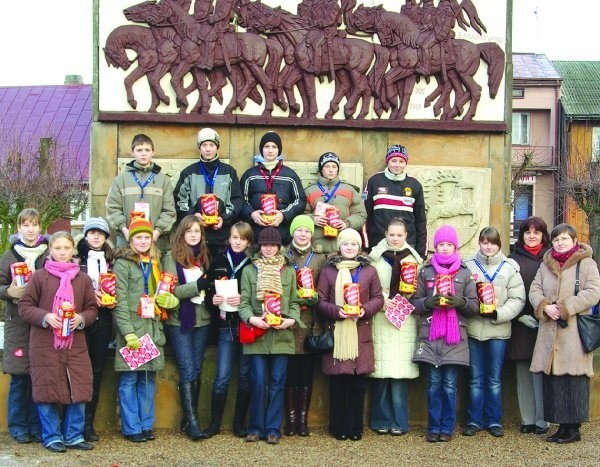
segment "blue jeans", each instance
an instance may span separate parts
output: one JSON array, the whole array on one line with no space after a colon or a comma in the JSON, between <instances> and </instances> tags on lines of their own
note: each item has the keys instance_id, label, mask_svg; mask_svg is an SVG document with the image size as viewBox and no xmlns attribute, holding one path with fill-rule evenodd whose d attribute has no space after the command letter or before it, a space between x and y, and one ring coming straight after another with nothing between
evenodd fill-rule
<instances>
[{"instance_id":1,"label":"blue jeans","mask_svg":"<svg viewBox=\"0 0 600 467\"><path fill-rule=\"evenodd\" d=\"M62 425L57 404L47 403L39 403L37 406L42 429L42 441L44 446L47 447L51 444L59 441L69 445L74 445L84 441L83 433L85 417L85 403L71 404L64 406Z\"/></svg>"},{"instance_id":2,"label":"blue jeans","mask_svg":"<svg viewBox=\"0 0 600 467\"><path fill-rule=\"evenodd\" d=\"M409 381L406 379L378 378L373 380L373 388L370 421L370 427L374 430L382 429L389 430L394 429L406 432L409 430L408 419L408 387Z\"/></svg>"},{"instance_id":3,"label":"blue jeans","mask_svg":"<svg viewBox=\"0 0 600 467\"><path fill-rule=\"evenodd\" d=\"M219 331L217 345L218 358L217 359L217 368L212 390L216 394L225 394L227 393L236 357L239 357L238 389L245 391L250 391L250 355L244 355L237 335L230 327L221 327Z\"/></svg>"},{"instance_id":4,"label":"blue jeans","mask_svg":"<svg viewBox=\"0 0 600 467\"><path fill-rule=\"evenodd\" d=\"M250 355L250 378L252 391L250 403L248 434L258 434L261 438L272 433L281 436L281 426L283 414L286 374L288 355Z\"/></svg>"},{"instance_id":5,"label":"blue jeans","mask_svg":"<svg viewBox=\"0 0 600 467\"><path fill-rule=\"evenodd\" d=\"M448 435L452 435L454 431L456 420L456 386L458 370L458 365L445 365L438 367L429 364L427 396L428 400L428 432L433 433L443 433Z\"/></svg>"},{"instance_id":6,"label":"blue jeans","mask_svg":"<svg viewBox=\"0 0 600 467\"><path fill-rule=\"evenodd\" d=\"M170 337L170 342L176 358L180 376L180 383L192 382L200 379L206 346L208 341L210 326L195 327L187 332L182 332L180 326L168 326Z\"/></svg>"},{"instance_id":7,"label":"blue jeans","mask_svg":"<svg viewBox=\"0 0 600 467\"><path fill-rule=\"evenodd\" d=\"M470 356L469 400L467 410L467 424L476 426L480 428L487 428L501 426L502 412L501 379L503 363L508 339L492 339L481 341L469 337L468 341Z\"/></svg>"},{"instance_id":8,"label":"blue jeans","mask_svg":"<svg viewBox=\"0 0 600 467\"><path fill-rule=\"evenodd\" d=\"M138 434L145 430L151 430L154 424L155 418L154 396L156 388L155 379L155 372L144 371L121 372L119 383L118 390L122 427L122 434L127 435Z\"/></svg>"},{"instance_id":9,"label":"blue jeans","mask_svg":"<svg viewBox=\"0 0 600 467\"><path fill-rule=\"evenodd\" d=\"M32 398L32 391L31 380L29 375L11 375L7 403L7 419L9 434L14 437L29 434L35 436L41 435L41 428L38 414L38 410Z\"/></svg>"}]
</instances>

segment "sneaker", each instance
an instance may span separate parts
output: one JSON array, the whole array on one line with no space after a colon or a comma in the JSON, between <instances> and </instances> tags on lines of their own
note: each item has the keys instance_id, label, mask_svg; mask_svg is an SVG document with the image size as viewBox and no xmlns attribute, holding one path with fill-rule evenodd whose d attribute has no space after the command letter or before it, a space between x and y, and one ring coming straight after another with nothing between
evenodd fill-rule
<instances>
[{"instance_id":1,"label":"sneaker","mask_svg":"<svg viewBox=\"0 0 600 467\"><path fill-rule=\"evenodd\" d=\"M13 438L16 442L20 444L24 444L29 443L33 441L32 437L27 433L23 433L23 434L13 436Z\"/></svg>"},{"instance_id":2,"label":"sneaker","mask_svg":"<svg viewBox=\"0 0 600 467\"><path fill-rule=\"evenodd\" d=\"M533 433L537 435L540 435L545 434L549 431L549 427L542 428L542 427L535 426Z\"/></svg>"},{"instance_id":3,"label":"sneaker","mask_svg":"<svg viewBox=\"0 0 600 467\"><path fill-rule=\"evenodd\" d=\"M394 436L400 436L405 434L406 432L398 428L394 428L390 430L391 435Z\"/></svg>"},{"instance_id":4,"label":"sneaker","mask_svg":"<svg viewBox=\"0 0 600 467\"><path fill-rule=\"evenodd\" d=\"M82 441L82 442L70 445L66 445L67 450L68 449L83 450L90 450L94 448L93 444L85 441Z\"/></svg>"},{"instance_id":5,"label":"sneaker","mask_svg":"<svg viewBox=\"0 0 600 467\"><path fill-rule=\"evenodd\" d=\"M522 424L520 427L520 433L527 434L534 433L536 429L536 425L526 425Z\"/></svg>"},{"instance_id":6,"label":"sneaker","mask_svg":"<svg viewBox=\"0 0 600 467\"><path fill-rule=\"evenodd\" d=\"M436 442L438 442L440 434L438 433L429 432L426 437L426 441L431 443Z\"/></svg>"},{"instance_id":7,"label":"sneaker","mask_svg":"<svg viewBox=\"0 0 600 467\"><path fill-rule=\"evenodd\" d=\"M440 433L438 439L439 442L447 442L451 441L452 437L452 434Z\"/></svg>"},{"instance_id":8,"label":"sneaker","mask_svg":"<svg viewBox=\"0 0 600 467\"><path fill-rule=\"evenodd\" d=\"M254 433L248 433L245 439L246 442L256 442L260 440L260 436L258 434Z\"/></svg>"},{"instance_id":9,"label":"sneaker","mask_svg":"<svg viewBox=\"0 0 600 467\"><path fill-rule=\"evenodd\" d=\"M59 441L52 443L45 447L50 451L56 453L62 453L66 451L66 448L63 442Z\"/></svg>"},{"instance_id":10,"label":"sneaker","mask_svg":"<svg viewBox=\"0 0 600 467\"><path fill-rule=\"evenodd\" d=\"M487 429L488 433L494 437L503 437L504 435L502 428L503 427L497 426L492 426Z\"/></svg>"},{"instance_id":11,"label":"sneaker","mask_svg":"<svg viewBox=\"0 0 600 467\"><path fill-rule=\"evenodd\" d=\"M146 442L146 438L141 434L143 433L136 433L138 434L124 435L124 436L127 440L135 443Z\"/></svg>"},{"instance_id":12,"label":"sneaker","mask_svg":"<svg viewBox=\"0 0 600 467\"><path fill-rule=\"evenodd\" d=\"M156 439L152 429L148 429L150 430L142 430L142 435L147 441L151 441Z\"/></svg>"},{"instance_id":13,"label":"sneaker","mask_svg":"<svg viewBox=\"0 0 600 467\"><path fill-rule=\"evenodd\" d=\"M266 442L269 444L278 444L280 440L281 437L277 434L276 433L272 433L267 435Z\"/></svg>"},{"instance_id":14,"label":"sneaker","mask_svg":"<svg viewBox=\"0 0 600 467\"><path fill-rule=\"evenodd\" d=\"M382 429L375 429L374 431L379 435L384 435L388 433L388 430L386 429L380 428Z\"/></svg>"},{"instance_id":15,"label":"sneaker","mask_svg":"<svg viewBox=\"0 0 600 467\"><path fill-rule=\"evenodd\" d=\"M467 436L473 436L481 430L478 426L473 424L469 424L462 432L462 435Z\"/></svg>"}]
</instances>

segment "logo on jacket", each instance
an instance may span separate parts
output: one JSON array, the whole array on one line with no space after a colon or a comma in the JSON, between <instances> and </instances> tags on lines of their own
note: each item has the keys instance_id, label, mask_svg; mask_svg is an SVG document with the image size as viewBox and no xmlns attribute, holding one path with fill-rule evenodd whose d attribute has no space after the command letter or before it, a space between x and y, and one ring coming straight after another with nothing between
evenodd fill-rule
<instances>
[{"instance_id":1,"label":"logo on jacket","mask_svg":"<svg viewBox=\"0 0 600 467\"><path fill-rule=\"evenodd\" d=\"M412 189L409 187L405 187L404 192L405 192L405 196L410 197L412 194Z\"/></svg>"},{"instance_id":2,"label":"logo on jacket","mask_svg":"<svg viewBox=\"0 0 600 467\"><path fill-rule=\"evenodd\" d=\"M388 192L388 191L387 187L378 187L378 193L381 194L387 194Z\"/></svg>"}]
</instances>

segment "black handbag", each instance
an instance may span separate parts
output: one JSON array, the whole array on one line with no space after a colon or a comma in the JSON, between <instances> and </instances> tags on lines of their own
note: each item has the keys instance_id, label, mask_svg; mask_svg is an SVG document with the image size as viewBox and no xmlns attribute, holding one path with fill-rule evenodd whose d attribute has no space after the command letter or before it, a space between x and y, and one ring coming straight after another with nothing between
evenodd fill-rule
<instances>
[{"instance_id":1,"label":"black handbag","mask_svg":"<svg viewBox=\"0 0 600 467\"><path fill-rule=\"evenodd\" d=\"M578 331L583 348L586 353L590 353L600 347L600 315L596 314L591 314L585 315L577 314L577 323ZM579 263L577 263L576 270L575 295L578 293L580 284L579 277Z\"/></svg>"},{"instance_id":2,"label":"black handbag","mask_svg":"<svg viewBox=\"0 0 600 467\"><path fill-rule=\"evenodd\" d=\"M327 353L332 351L334 346L333 335L329 327L323 329L321 334L314 334L314 328L316 321L315 315L313 309L313 317L311 325L307 330L307 334L304 343L304 349L308 352L319 354Z\"/></svg>"}]
</instances>

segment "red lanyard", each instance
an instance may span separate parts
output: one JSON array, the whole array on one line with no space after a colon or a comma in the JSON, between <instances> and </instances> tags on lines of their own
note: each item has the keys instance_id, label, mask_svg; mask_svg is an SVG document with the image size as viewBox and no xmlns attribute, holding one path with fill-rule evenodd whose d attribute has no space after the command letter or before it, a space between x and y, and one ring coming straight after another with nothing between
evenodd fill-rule
<instances>
[{"instance_id":1,"label":"red lanyard","mask_svg":"<svg viewBox=\"0 0 600 467\"><path fill-rule=\"evenodd\" d=\"M280 161L276 167L269 173L260 165L258 167L264 179L267 186L267 193L271 193L273 183L276 176L277 176L283 165L283 162Z\"/></svg>"}]
</instances>

